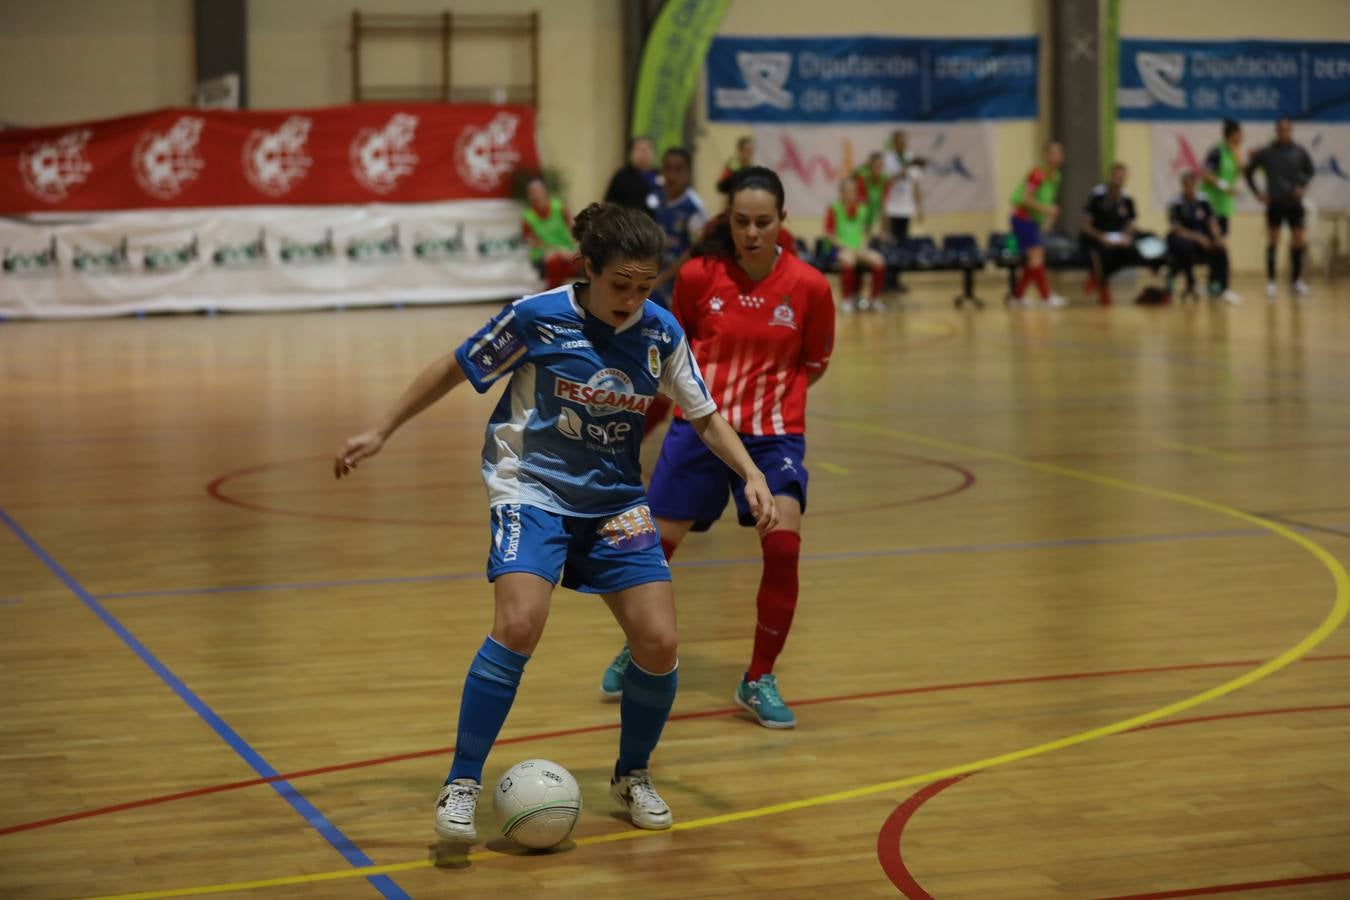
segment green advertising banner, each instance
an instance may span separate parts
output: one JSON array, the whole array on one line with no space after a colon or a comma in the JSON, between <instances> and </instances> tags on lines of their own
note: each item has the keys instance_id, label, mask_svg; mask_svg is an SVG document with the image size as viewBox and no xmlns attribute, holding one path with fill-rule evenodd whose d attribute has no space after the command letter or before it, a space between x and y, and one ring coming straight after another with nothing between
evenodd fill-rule
<instances>
[{"instance_id":1,"label":"green advertising banner","mask_svg":"<svg viewBox=\"0 0 1350 900\"><path fill-rule=\"evenodd\" d=\"M682 144L685 118L693 93L695 82L716 31L730 4L730 0L667 0L645 42L635 95L630 131L631 136L649 136L655 143L658 154L668 147Z\"/></svg>"}]
</instances>

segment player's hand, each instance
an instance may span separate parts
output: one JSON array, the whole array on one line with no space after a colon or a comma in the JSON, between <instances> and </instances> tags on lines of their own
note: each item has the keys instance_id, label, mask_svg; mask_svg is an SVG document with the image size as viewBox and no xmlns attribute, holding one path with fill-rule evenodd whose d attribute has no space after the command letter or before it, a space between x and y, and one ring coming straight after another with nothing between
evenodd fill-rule
<instances>
[{"instance_id":1,"label":"player's hand","mask_svg":"<svg viewBox=\"0 0 1350 900\"><path fill-rule=\"evenodd\" d=\"M1304 192L1304 188L1301 186L1295 186L1292 191L1292 195L1294 199L1302 199Z\"/></svg>"},{"instance_id":2,"label":"player's hand","mask_svg":"<svg viewBox=\"0 0 1350 900\"><path fill-rule=\"evenodd\" d=\"M372 430L348 439L335 458L334 463L334 476L339 479L351 473L357 466L360 460L373 456L379 452L382 447L384 440L383 436L377 431Z\"/></svg>"},{"instance_id":3,"label":"player's hand","mask_svg":"<svg viewBox=\"0 0 1350 900\"><path fill-rule=\"evenodd\" d=\"M1269 205L1269 196L1264 192L1258 192L1256 196L1260 203L1264 205Z\"/></svg>"},{"instance_id":4,"label":"player's hand","mask_svg":"<svg viewBox=\"0 0 1350 900\"><path fill-rule=\"evenodd\" d=\"M757 531L762 536L775 528L778 521L778 514L775 502L763 473L756 469L746 481L744 492L748 507L755 518Z\"/></svg>"}]
</instances>

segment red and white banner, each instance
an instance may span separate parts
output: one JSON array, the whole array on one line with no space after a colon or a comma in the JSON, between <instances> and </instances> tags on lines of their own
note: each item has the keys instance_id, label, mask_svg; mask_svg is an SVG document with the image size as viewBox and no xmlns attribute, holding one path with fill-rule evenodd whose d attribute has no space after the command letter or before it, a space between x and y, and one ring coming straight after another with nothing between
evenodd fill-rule
<instances>
[{"instance_id":1,"label":"red and white banner","mask_svg":"<svg viewBox=\"0 0 1350 900\"><path fill-rule=\"evenodd\" d=\"M297 205L429 202L507 197L513 172L519 167L537 168L534 109L524 106L370 103L350 106L288 111L241 111L169 109L128 117L63 126L0 131L0 214L282 204Z\"/></svg>"}]
</instances>

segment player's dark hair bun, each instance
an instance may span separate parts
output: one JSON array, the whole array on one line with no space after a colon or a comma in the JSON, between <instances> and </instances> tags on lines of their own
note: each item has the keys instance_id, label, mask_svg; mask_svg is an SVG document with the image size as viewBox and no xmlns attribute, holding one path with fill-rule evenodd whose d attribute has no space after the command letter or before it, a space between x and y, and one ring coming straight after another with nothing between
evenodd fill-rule
<instances>
[{"instance_id":1,"label":"player's dark hair bun","mask_svg":"<svg viewBox=\"0 0 1350 900\"><path fill-rule=\"evenodd\" d=\"M580 255L589 262L593 271L598 273L613 260L658 260L658 265L665 245L664 234L651 218L643 212L608 203L592 203L575 216L571 232L578 245Z\"/></svg>"}]
</instances>

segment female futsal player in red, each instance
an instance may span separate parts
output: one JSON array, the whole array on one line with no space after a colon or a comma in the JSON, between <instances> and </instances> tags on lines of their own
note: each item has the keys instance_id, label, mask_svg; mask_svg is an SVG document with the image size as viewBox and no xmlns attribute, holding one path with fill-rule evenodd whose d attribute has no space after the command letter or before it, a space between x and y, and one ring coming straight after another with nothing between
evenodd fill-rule
<instances>
[{"instance_id":1,"label":"female futsal player in red","mask_svg":"<svg viewBox=\"0 0 1350 900\"><path fill-rule=\"evenodd\" d=\"M750 663L733 696L737 704L754 713L761 726L791 729L796 718L779 694L773 668L787 637L798 599L798 563L801 523L806 504L808 474L804 465L806 389L824 374L833 345L835 311L829 284L817 270L777 246L784 213L784 187L775 172L763 167L746 167L733 175L728 215L699 246L677 276L672 311L682 325L711 394L766 477L778 512L777 526L761 536L763 567L757 599L757 623ZM650 485L649 500L668 559L688 532L707 530L722 514L729 496L734 499L741 525L753 525L738 476L715 456L702 450L690 424L679 410L667 434ZM622 694L629 653L626 646L605 673L601 692L610 698Z\"/></svg>"}]
</instances>

